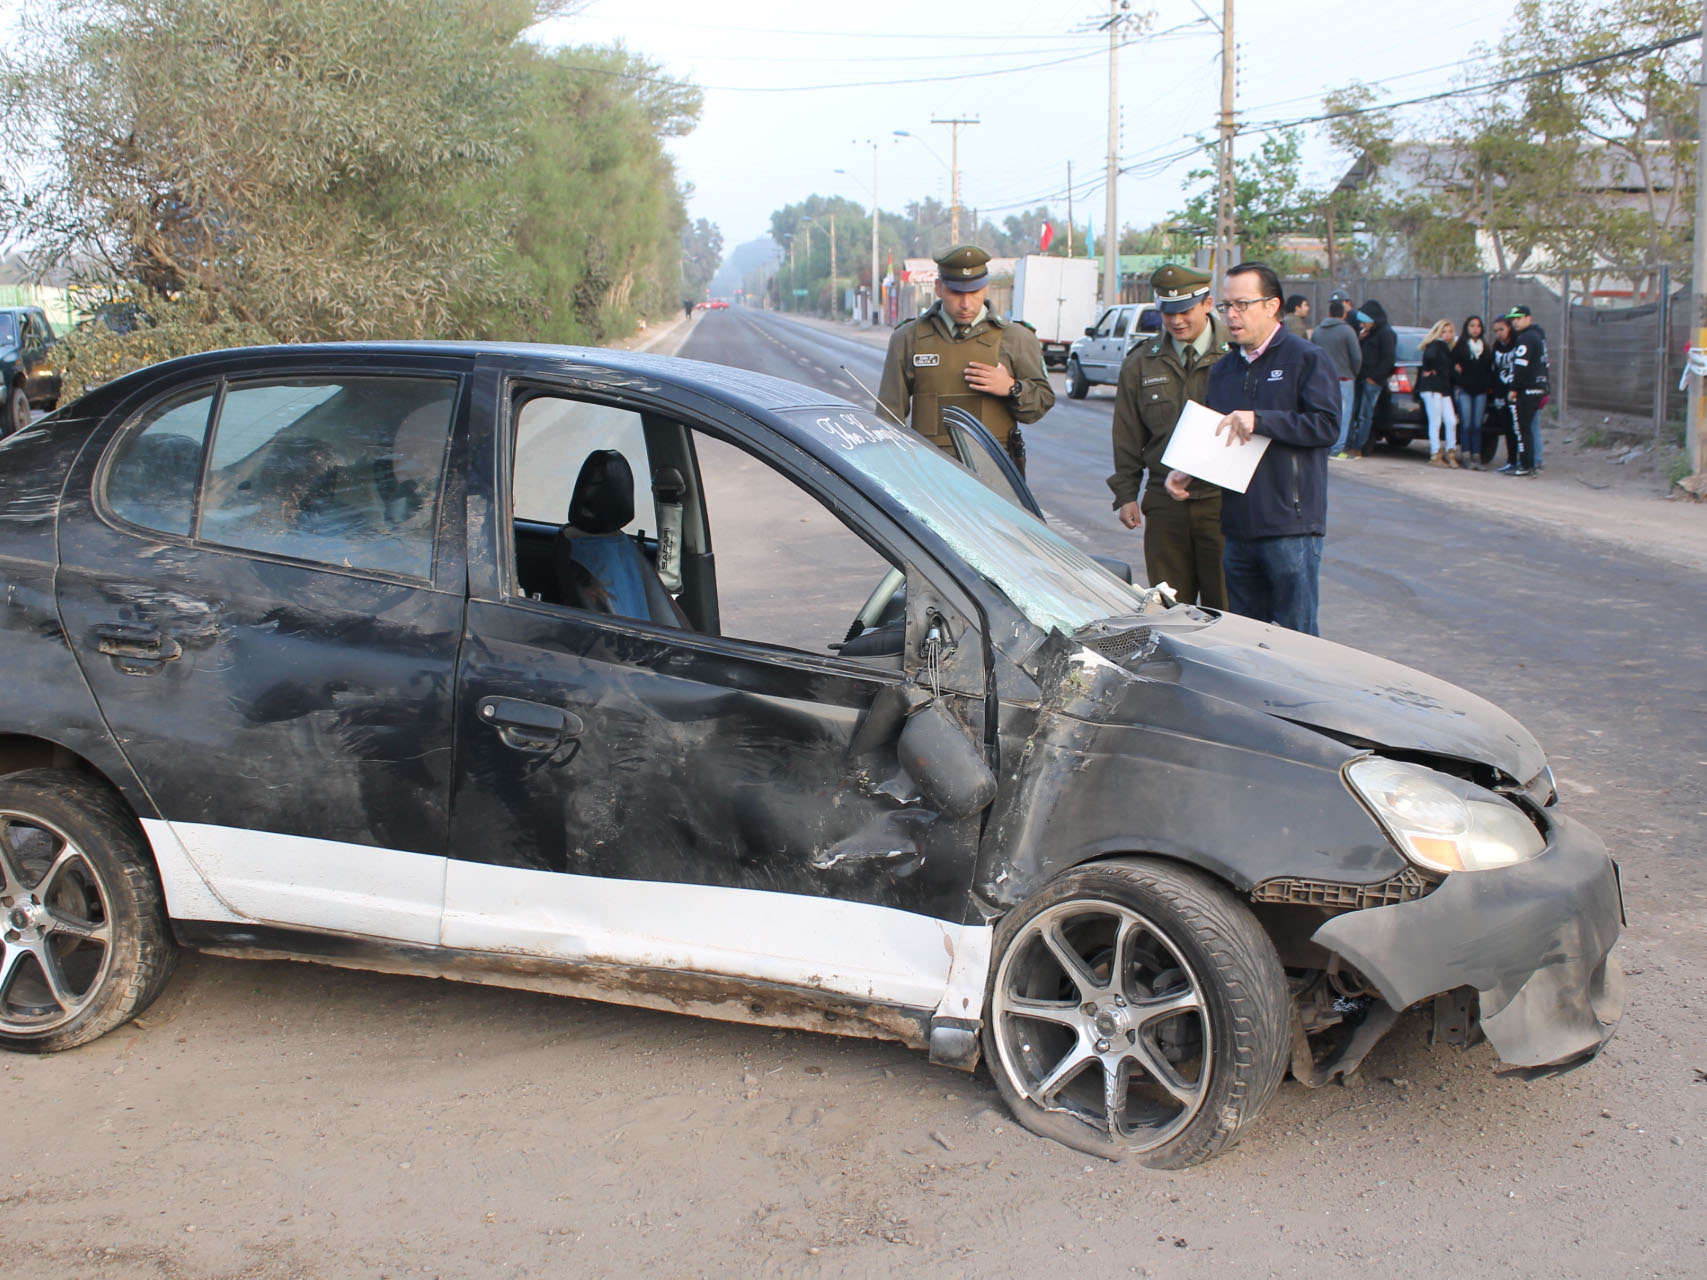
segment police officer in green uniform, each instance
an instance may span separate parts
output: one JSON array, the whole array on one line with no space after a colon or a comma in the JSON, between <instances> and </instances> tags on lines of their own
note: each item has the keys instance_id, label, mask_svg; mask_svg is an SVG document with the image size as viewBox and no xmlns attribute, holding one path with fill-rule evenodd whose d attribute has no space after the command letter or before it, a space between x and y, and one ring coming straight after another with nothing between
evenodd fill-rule
<instances>
[{"instance_id":1,"label":"police officer in green uniform","mask_svg":"<svg viewBox=\"0 0 1707 1280\"><path fill-rule=\"evenodd\" d=\"M911 427L953 456L951 441L941 422L941 409L955 404L970 411L1008 451L1023 472L1025 451L1018 424L1038 421L1055 401L1037 338L1028 327L1004 320L986 306L989 254L976 246L960 245L937 258L936 301L918 318L900 323L890 337L878 400L898 421L906 422L911 407Z\"/></svg>"},{"instance_id":2,"label":"police officer in green uniform","mask_svg":"<svg viewBox=\"0 0 1707 1280\"><path fill-rule=\"evenodd\" d=\"M1118 518L1128 529L1142 528L1146 575L1151 585L1166 581L1182 601L1225 610L1227 599L1222 563L1224 541L1220 523L1221 491L1217 486L1192 478L1187 502L1173 501L1162 487L1168 472L1161 460L1186 401L1205 402L1210 368L1230 348L1226 324L1212 308L1209 275L1173 263L1159 269L1150 278L1167 333L1134 346L1125 358L1118 380L1112 430L1114 473L1108 477ZM1146 469L1151 483L1142 486Z\"/></svg>"}]
</instances>

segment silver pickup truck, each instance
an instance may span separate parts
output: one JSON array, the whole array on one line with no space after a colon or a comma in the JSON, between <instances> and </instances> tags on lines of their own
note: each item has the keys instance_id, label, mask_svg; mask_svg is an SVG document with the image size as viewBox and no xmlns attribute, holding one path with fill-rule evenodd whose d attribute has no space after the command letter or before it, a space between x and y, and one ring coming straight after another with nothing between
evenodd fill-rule
<instances>
[{"instance_id":1,"label":"silver pickup truck","mask_svg":"<svg viewBox=\"0 0 1707 1280\"><path fill-rule=\"evenodd\" d=\"M1084 336L1075 340L1069 350L1066 368L1066 392L1071 399L1083 399L1093 384L1116 384L1124 358L1133 345L1156 335L1162 329L1160 313L1152 304L1120 304L1106 308L1095 325L1086 328Z\"/></svg>"}]
</instances>

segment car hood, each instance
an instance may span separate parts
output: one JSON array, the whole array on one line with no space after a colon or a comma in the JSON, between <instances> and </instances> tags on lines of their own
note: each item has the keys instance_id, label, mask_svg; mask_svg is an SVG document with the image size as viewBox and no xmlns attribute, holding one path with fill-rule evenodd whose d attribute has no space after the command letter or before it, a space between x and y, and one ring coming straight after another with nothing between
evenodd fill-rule
<instances>
[{"instance_id":1,"label":"car hood","mask_svg":"<svg viewBox=\"0 0 1707 1280\"><path fill-rule=\"evenodd\" d=\"M1537 741L1516 719L1486 700L1442 680L1349 647L1231 615L1222 615L1208 622L1175 627L1164 619L1153 631L1155 644L1141 660L1125 664L1137 674L1153 678L1172 678L1186 688L1302 725L1393 751L1425 753L1462 759L1497 768L1518 783L1527 783L1546 766L1546 756Z\"/></svg>"}]
</instances>

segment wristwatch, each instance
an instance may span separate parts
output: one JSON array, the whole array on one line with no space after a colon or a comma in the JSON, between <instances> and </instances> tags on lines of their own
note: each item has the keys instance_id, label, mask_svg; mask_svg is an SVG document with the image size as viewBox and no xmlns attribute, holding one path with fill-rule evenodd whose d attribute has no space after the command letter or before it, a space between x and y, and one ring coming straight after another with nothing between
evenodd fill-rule
<instances>
[{"instance_id":1,"label":"wristwatch","mask_svg":"<svg viewBox=\"0 0 1707 1280\"><path fill-rule=\"evenodd\" d=\"M1012 381L1010 388L1006 396L1007 399L1017 401L1021 393L1021 381L1015 377Z\"/></svg>"}]
</instances>

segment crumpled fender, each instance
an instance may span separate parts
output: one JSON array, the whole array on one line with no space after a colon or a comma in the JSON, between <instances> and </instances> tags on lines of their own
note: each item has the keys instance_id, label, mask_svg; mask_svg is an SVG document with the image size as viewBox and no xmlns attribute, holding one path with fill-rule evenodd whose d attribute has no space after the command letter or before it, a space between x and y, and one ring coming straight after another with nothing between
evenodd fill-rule
<instances>
[{"instance_id":1,"label":"crumpled fender","mask_svg":"<svg viewBox=\"0 0 1707 1280\"><path fill-rule=\"evenodd\" d=\"M1424 899L1338 915L1315 931L1314 941L1352 962L1397 1010L1465 985L1478 990L1482 1029L1503 1062L1520 1067L1558 1066L1595 1054L1612 1037L1622 1012L1623 977L1612 952L1624 918L1616 869L1597 836L1571 819L1548 814L1551 839L1547 851L1531 861L1500 870L1454 873Z\"/></svg>"}]
</instances>

